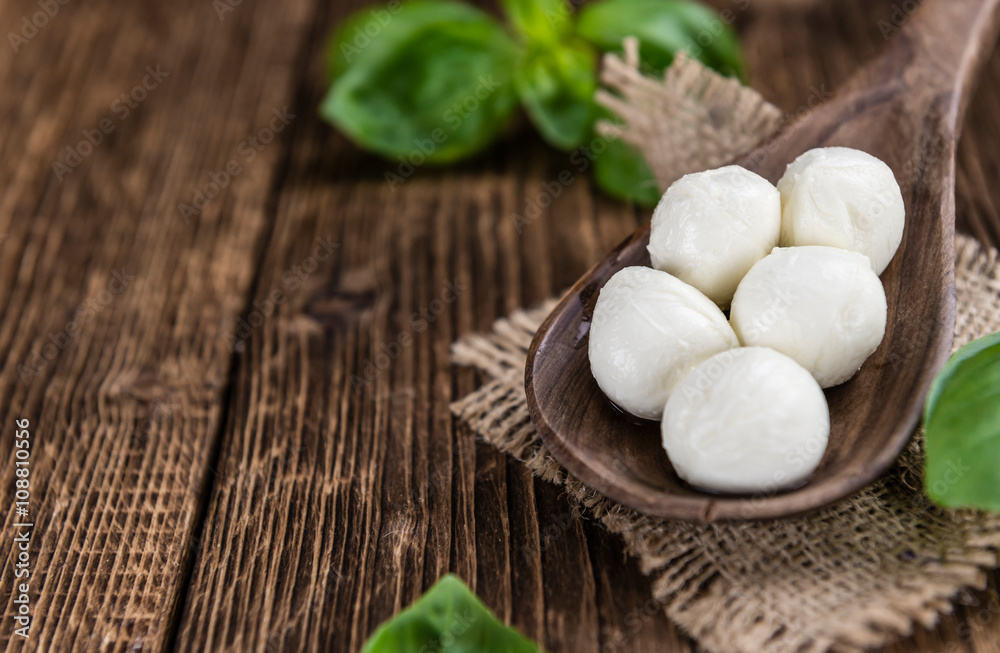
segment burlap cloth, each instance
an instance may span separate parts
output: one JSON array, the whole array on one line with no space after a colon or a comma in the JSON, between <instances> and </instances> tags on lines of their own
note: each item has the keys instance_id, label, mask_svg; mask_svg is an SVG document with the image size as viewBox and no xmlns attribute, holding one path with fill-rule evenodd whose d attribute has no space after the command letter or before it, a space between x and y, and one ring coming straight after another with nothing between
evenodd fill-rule
<instances>
[{"instance_id":1,"label":"burlap cloth","mask_svg":"<svg viewBox=\"0 0 1000 653\"><path fill-rule=\"evenodd\" d=\"M793 519L705 526L646 517L595 492L567 473L543 446L529 418L523 387L526 351L534 333L554 302L496 321L492 333L465 337L453 345L453 362L478 367L486 381L478 390L452 404L453 412L492 445L526 464L537 476L563 487L568 496L623 539L627 550L653 579L652 592L668 616L708 651L732 652L858 650L878 646L911 632L914 622L931 627L964 587L983 587L987 570L997 566L1000 543L1000 516L970 511L944 510L935 506L922 491L923 451L919 433L891 471L869 488L816 513ZM604 81L620 94L600 98L626 119L625 139L643 148L663 187L683 172L717 166L772 131L782 115L752 91L742 90L690 61L679 60L662 81L643 78L633 70L634 46L625 60L606 61ZM1000 329L1000 271L995 250L986 250L970 238L959 236L956 245L957 317L955 347Z\"/></svg>"}]
</instances>

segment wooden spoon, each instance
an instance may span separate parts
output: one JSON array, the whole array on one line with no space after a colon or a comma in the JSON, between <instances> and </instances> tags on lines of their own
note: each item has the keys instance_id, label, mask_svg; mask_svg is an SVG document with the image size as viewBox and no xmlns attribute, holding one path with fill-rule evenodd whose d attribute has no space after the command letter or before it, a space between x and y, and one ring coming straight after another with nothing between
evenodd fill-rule
<instances>
[{"instance_id":1,"label":"wooden spoon","mask_svg":"<svg viewBox=\"0 0 1000 653\"><path fill-rule=\"evenodd\" d=\"M854 75L834 98L736 162L777 183L787 164L812 147L847 146L867 151L889 164L899 181L907 210L903 243L882 276L888 304L888 322L883 343L851 381L826 391L831 411L831 431L828 449L813 478L799 489L762 497L713 495L690 488L676 476L662 448L658 423L641 423L618 412L604 396L591 375L587 351L589 320L601 286L618 270L631 265L648 265L648 223L579 280L540 327L530 347L525 378L527 400L533 420L548 450L578 479L609 497L647 515L703 522L786 517L823 506L870 484L894 462L916 428L929 385L951 351L955 318L954 245L955 144L974 79L992 48L998 27L998 0L927 0L892 39L884 54Z\"/></svg>"}]
</instances>

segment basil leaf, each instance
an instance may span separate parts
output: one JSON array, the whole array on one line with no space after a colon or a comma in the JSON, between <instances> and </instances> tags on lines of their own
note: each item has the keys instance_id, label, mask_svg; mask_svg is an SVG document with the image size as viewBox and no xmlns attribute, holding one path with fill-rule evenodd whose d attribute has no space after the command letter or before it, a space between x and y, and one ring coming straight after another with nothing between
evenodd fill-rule
<instances>
[{"instance_id":1,"label":"basil leaf","mask_svg":"<svg viewBox=\"0 0 1000 653\"><path fill-rule=\"evenodd\" d=\"M390 50L408 38L416 31L436 22L481 22L485 16L482 12L465 3L415 0L403 4L402 0L392 0L384 6L367 8L356 12L340 23L327 44L326 57L328 77L331 81L343 74L352 63L361 58L384 56L386 50ZM401 13L402 19L396 20Z\"/></svg>"},{"instance_id":2,"label":"basil leaf","mask_svg":"<svg viewBox=\"0 0 1000 653\"><path fill-rule=\"evenodd\" d=\"M504 626L456 576L449 575L443 578L416 602L379 627L365 645L360 653L419 653L425 651L441 653L539 653L539 647L511 628Z\"/></svg>"},{"instance_id":3,"label":"basil leaf","mask_svg":"<svg viewBox=\"0 0 1000 653\"><path fill-rule=\"evenodd\" d=\"M543 43L555 43L564 34L568 32L572 22L570 20L572 9L565 0L502 0L502 6L511 24L517 32L524 36L528 43L538 44Z\"/></svg>"},{"instance_id":4,"label":"basil leaf","mask_svg":"<svg viewBox=\"0 0 1000 653\"><path fill-rule=\"evenodd\" d=\"M579 15L575 31L603 51L621 51L623 39L629 35L638 38L640 60L652 73L659 73L669 66L678 51L684 50L693 58L726 75L744 77L745 68L734 31L715 12L700 4L683 0L601 0L584 6Z\"/></svg>"},{"instance_id":5,"label":"basil leaf","mask_svg":"<svg viewBox=\"0 0 1000 653\"><path fill-rule=\"evenodd\" d=\"M590 133L595 116L593 97L597 87L596 68L596 54L586 43L579 41L562 43L555 47L532 51L522 62L515 75L515 87L532 122L549 143L559 148L567 150L580 146Z\"/></svg>"},{"instance_id":6,"label":"basil leaf","mask_svg":"<svg viewBox=\"0 0 1000 653\"><path fill-rule=\"evenodd\" d=\"M946 507L968 507L1000 511L1000 332L968 344L957 351L934 380L924 411L924 423L926 434L926 457L925 490L934 501Z\"/></svg>"},{"instance_id":7,"label":"basil leaf","mask_svg":"<svg viewBox=\"0 0 1000 653\"><path fill-rule=\"evenodd\" d=\"M520 53L500 24L482 12L469 8L460 11L452 2L425 2L401 6L376 43L372 42L336 79L320 107L320 114L361 146L390 158L404 156L413 163L426 161L440 163L453 161L479 151L498 135L517 105L511 76ZM428 21L427 12L435 11L442 15L466 14L468 10L475 12L460 20Z\"/></svg>"},{"instance_id":8,"label":"basil leaf","mask_svg":"<svg viewBox=\"0 0 1000 653\"><path fill-rule=\"evenodd\" d=\"M644 207L654 207L658 202L662 195L655 178L641 153L635 148L621 139L594 134L592 140L580 150L593 164L593 175L596 185L610 196ZM614 123L621 123L614 113L603 107L599 107L597 119ZM577 161L584 160L575 153L570 159Z\"/></svg>"}]
</instances>

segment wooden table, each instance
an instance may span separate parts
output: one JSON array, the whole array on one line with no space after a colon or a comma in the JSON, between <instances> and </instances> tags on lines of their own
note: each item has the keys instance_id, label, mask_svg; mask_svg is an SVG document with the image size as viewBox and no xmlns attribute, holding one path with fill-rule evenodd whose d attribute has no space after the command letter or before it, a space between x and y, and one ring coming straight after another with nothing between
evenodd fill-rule
<instances>
[{"instance_id":1,"label":"wooden table","mask_svg":"<svg viewBox=\"0 0 1000 653\"><path fill-rule=\"evenodd\" d=\"M19 36L0 47L0 454L13 460L15 419L30 422L31 634L27 642L13 635L15 562L14 465L1 471L4 612L0 640L11 651L356 651L370 632L449 570L465 578L496 613L554 652L689 651L694 646L655 610L648 611L649 583L600 525L575 517L564 496L454 423L447 404L477 386L474 372L449 366L449 343L509 312L556 294L647 216L597 194L581 176L520 236L511 217L566 165L567 157L544 146L522 121L502 143L474 161L444 169L420 169L392 192L382 178L392 165L362 153L315 116L324 87L320 52L329 29L353 6L306 0L178 0L172 3L11 0L0 5L0 27ZM715 0L736 8L755 87L789 112L825 96L862 60L877 52L894 20L892 2L823 2L808 12L795 2ZM994 245L1000 242L1000 56L994 56L970 114L960 150L958 201L961 228ZM996 574L987 591L973 592L933 631L921 630L889 650L1000 652ZM44 4L53 15L34 31L26 26Z\"/></svg>"}]
</instances>

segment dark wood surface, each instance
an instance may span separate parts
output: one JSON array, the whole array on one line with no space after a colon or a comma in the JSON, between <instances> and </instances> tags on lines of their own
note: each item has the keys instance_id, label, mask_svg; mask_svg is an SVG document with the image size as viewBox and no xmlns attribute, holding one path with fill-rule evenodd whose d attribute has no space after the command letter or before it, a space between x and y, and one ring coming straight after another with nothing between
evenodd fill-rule
<instances>
[{"instance_id":1,"label":"dark wood surface","mask_svg":"<svg viewBox=\"0 0 1000 653\"><path fill-rule=\"evenodd\" d=\"M846 81L836 96L785 128L779 135L739 158L738 162L777 185L789 163L811 148L837 146L863 149L887 163L897 178L906 208L906 225L898 252L881 276L889 309L883 342L849 382L826 390L831 422L829 444L812 478L799 488L754 496L722 496L699 491L679 479L662 448L658 424L626 419L607 400L590 373L587 336L600 289L614 274L628 266L650 266L648 222L577 281L538 330L528 353L524 384L532 418L549 451L578 479L644 514L702 522L787 517L822 507L872 483L893 464L918 424L931 382L951 351L955 319L954 239L955 142L973 82L993 47L1000 16L998 0L927 0L922 8L891 40L886 50Z\"/></svg>"},{"instance_id":2,"label":"dark wood surface","mask_svg":"<svg viewBox=\"0 0 1000 653\"><path fill-rule=\"evenodd\" d=\"M314 117L324 88L319 53L326 34L355 4L243 1L221 16L209 0L148 3L70 0L15 53L6 36L0 56L0 454L11 459L15 418L30 419L32 438L32 638L13 638L13 465L4 465L0 484L3 609L0 642L9 651L356 651L370 631L450 569L463 576L498 615L556 652L692 650L691 644L648 603L649 584L615 538L576 514L560 493L452 423L447 402L476 387L475 373L448 366L449 342L565 288L647 217L596 194L581 176L520 236L510 216L569 164L567 156L545 148L522 122L490 152L456 168L419 170L392 193L383 181L387 163L360 152ZM806 11L794 2L717 3L736 7L755 86L790 114L835 87L884 44L882 32L895 21L892 1L831 0ZM1000 161L1000 57L993 55L972 106L958 154L958 227L989 243L1000 243L997 178ZM1000 638L996 573L988 589L961 596L956 613L888 650L996 652ZM241 169L188 223L178 211L232 159ZM105 118L115 127L60 180L52 166ZM297 116L249 161L242 145L286 107ZM16 31L39 7L33 0L0 3L0 32ZM355 390L351 380L403 333L410 336L395 358ZM130 93L159 64L161 80L124 116L119 96ZM275 288L286 300L259 321L256 312ZM337 245L324 260L310 261L319 240Z\"/></svg>"}]
</instances>

